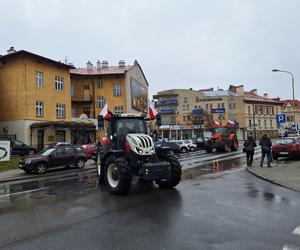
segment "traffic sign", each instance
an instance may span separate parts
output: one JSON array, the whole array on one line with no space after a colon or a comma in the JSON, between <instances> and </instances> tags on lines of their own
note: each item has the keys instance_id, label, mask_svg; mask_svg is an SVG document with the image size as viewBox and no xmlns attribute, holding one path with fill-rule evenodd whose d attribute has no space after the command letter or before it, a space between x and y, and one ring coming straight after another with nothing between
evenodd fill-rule
<instances>
[{"instance_id":1,"label":"traffic sign","mask_svg":"<svg viewBox=\"0 0 300 250\"><path fill-rule=\"evenodd\" d=\"M294 124L293 126L292 124L292 130L297 131L299 130L299 128L298 124Z\"/></svg>"},{"instance_id":2,"label":"traffic sign","mask_svg":"<svg viewBox=\"0 0 300 250\"><path fill-rule=\"evenodd\" d=\"M211 113L225 113L225 108L219 108L217 109L211 109Z\"/></svg>"},{"instance_id":3,"label":"traffic sign","mask_svg":"<svg viewBox=\"0 0 300 250\"><path fill-rule=\"evenodd\" d=\"M279 114L281 115L276 115L277 124L278 122L279 124L282 123L286 123L286 115L284 114Z\"/></svg>"}]
</instances>

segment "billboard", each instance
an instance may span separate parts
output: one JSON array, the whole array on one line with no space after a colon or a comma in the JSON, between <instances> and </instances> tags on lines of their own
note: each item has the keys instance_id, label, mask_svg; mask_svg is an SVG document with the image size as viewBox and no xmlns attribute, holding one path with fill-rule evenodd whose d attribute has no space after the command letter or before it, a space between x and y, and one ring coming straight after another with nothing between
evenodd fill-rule
<instances>
[{"instance_id":1,"label":"billboard","mask_svg":"<svg viewBox=\"0 0 300 250\"><path fill-rule=\"evenodd\" d=\"M134 109L138 111L143 111L147 112L147 102L148 98L147 93L147 89L141 84L136 80L133 78L131 78L131 99L132 109Z\"/></svg>"}]
</instances>

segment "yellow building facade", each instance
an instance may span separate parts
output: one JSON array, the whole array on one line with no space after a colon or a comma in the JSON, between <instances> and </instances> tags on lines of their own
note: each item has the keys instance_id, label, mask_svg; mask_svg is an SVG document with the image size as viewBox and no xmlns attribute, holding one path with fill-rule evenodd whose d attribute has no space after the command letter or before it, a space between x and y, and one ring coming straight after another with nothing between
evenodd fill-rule
<instances>
[{"instance_id":1,"label":"yellow building facade","mask_svg":"<svg viewBox=\"0 0 300 250\"><path fill-rule=\"evenodd\" d=\"M69 71L71 66L22 50L16 52L12 47L6 55L0 57L0 135L13 135L24 143L36 146L41 150L45 145L61 141L71 141L74 133L80 124L72 123L70 87L70 75Z\"/></svg>"}]
</instances>

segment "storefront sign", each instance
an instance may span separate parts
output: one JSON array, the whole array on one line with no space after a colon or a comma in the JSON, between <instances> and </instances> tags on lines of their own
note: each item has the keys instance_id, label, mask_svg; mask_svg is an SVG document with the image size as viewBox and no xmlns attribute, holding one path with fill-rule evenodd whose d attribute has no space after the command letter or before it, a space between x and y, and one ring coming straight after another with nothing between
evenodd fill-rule
<instances>
[{"instance_id":1,"label":"storefront sign","mask_svg":"<svg viewBox=\"0 0 300 250\"><path fill-rule=\"evenodd\" d=\"M211 109L211 113L225 113L225 108L219 108L217 109Z\"/></svg>"},{"instance_id":2,"label":"storefront sign","mask_svg":"<svg viewBox=\"0 0 300 250\"><path fill-rule=\"evenodd\" d=\"M0 161L9 161L10 159L10 141L0 141Z\"/></svg>"}]
</instances>

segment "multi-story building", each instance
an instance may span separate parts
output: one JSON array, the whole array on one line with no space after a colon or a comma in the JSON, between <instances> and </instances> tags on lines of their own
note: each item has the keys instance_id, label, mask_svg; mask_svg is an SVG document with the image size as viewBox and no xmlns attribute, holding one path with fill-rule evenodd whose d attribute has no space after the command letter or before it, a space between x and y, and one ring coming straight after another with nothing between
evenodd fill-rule
<instances>
[{"instance_id":1,"label":"multi-story building","mask_svg":"<svg viewBox=\"0 0 300 250\"><path fill-rule=\"evenodd\" d=\"M191 138L196 137L202 134L203 109L201 101L204 99L203 93L196 90L190 89L172 89L158 92L153 98L155 100L158 110L161 115L162 121L162 125L160 128L161 134L163 138L177 139L180 138Z\"/></svg>"},{"instance_id":2,"label":"multi-story building","mask_svg":"<svg viewBox=\"0 0 300 250\"><path fill-rule=\"evenodd\" d=\"M278 129L276 120L276 116L281 112L281 103L279 98L269 98L267 93L262 96L257 94L257 89L252 89L254 90L244 92L245 112L245 121L247 128L247 132L246 130L248 136L255 136L258 140L263 134L267 134L271 137L278 137Z\"/></svg>"},{"instance_id":3,"label":"multi-story building","mask_svg":"<svg viewBox=\"0 0 300 250\"><path fill-rule=\"evenodd\" d=\"M97 118L106 103L112 113L132 113L147 112L148 102L148 83L142 70L142 69L136 60L133 65L126 65L124 61L120 60L118 66L110 66L106 60L101 63L98 59L98 61L95 68L91 62L88 62L86 68L78 68L70 70L71 76L72 115L73 120L77 120L83 113L89 118ZM103 132L99 132L98 137L102 136Z\"/></svg>"},{"instance_id":4,"label":"multi-story building","mask_svg":"<svg viewBox=\"0 0 300 250\"><path fill-rule=\"evenodd\" d=\"M292 130L292 125L294 125L294 115L293 100L287 99L289 100L282 100L281 103L282 104L281 109L281 114L285 114L286 118L286 124L283 124L283 126L289 130ZM299 100L295 100L295 114L296 118L295 123L296 124L299 126L300 126L300 102Z\"/></svg>"},{"instance_id":5,"label":"multi-story building","mask_svg":"<svg viewBox=\"0 0 300 250\"><path fill-rule=\"evenodd\" d=\"M101 63L97 61L97 67L93 67L90 62L87 68L76 68L72 65L63 63L23 50L17 51L12 47L6 55L0 56L0 135L4 136L13 135L25 143L37 146L40 150L47 144L63 141L75 143L87 143L96 141L96 130L97 120L91 118L97 118L105 103L108 103L110 110L115 113L147 111L148 99L148 84L140 65L136 62L130 66L126 66L124 61L120 61L118 66L112 67L105 61Z\"/></svg>"}]
</instances>

